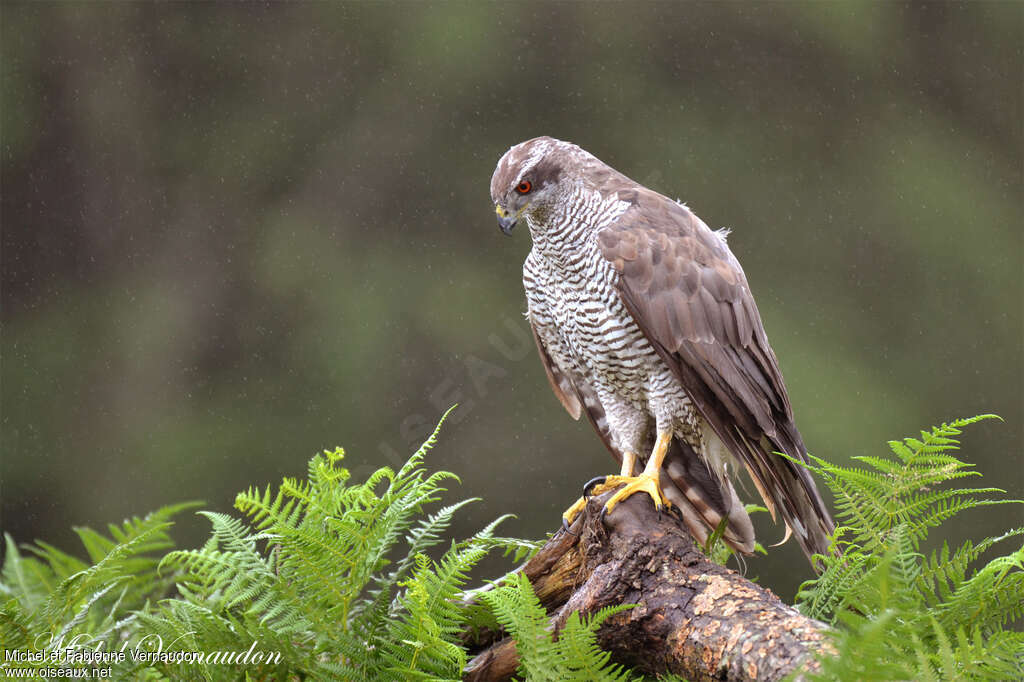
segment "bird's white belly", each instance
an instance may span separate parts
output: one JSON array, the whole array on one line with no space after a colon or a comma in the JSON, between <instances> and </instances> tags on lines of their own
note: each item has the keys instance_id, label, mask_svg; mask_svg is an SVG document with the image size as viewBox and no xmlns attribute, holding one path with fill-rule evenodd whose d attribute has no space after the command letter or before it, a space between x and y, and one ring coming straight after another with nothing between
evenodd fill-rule
<instances>
[{"instance_id":1,"label":"bird's white belly","mask_svg":"<svg viewBox=\"0 0 1024 682\"><path fill-rule=\"evenodd\" d=\"M617 288L616 273L600 259L598 266L582 274L545 267L545 262L528 259L524 269L529 314L548 353L556 364L579 386L589 387L601 402L612 434L621 449L637 452L654 423L673 430L697 446L696 412L678 379L654 349L621 301Z\"/></svg>"},{"instance_id":2,"label":"bird's white belly","mask_svg":"<svg viewBox=\"0 0 1024 682\"><path fill-rule=\"evenodd\" d=\"M551 275L544 300L539 302L545 314L538 315L549 324L541 324L541 333L553 357L559 365L571 369L597 389L599 394L615 394L641 409L648 408L652 391L670 389L675 380L653 348L627 313L611 283L601 292L577 285L569 279ZM680 397L685 396L679 387Z\"/></svg>"}]
</instances>

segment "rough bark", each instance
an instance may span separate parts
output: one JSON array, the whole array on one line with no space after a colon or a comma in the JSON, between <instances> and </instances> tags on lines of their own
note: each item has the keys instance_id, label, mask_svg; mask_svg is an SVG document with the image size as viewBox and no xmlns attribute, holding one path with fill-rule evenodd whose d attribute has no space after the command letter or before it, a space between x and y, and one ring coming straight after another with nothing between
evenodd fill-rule
<instances>
[{"instance_id":1,"label":"rough bark","mask_svg":"<svg viewBox=\"0 0 1024 682\"><path fill-rule=\"evenodd\" d=\"M795 670L815 668L814 653L828 647L825 624L804 617L765 588L757 585L730 570L708 561L676 518L668 513L659 517L646 495L633 495L602 521L598 518L605 496L594 498L572 526L573 535L559 531L522 569L550 614L554 630L562 627L571 612L591 613L606 606L627 603L637 606L614 616L599 630L600 645L613 653L614 660L651 675L672 672L694 682L709 680L756 681L778 680ZM463 679L478 682L511 679L519 663L513 640L496 633L478 634L471 644L483 649L468 665Z\"/></svg>"}]
</instances>

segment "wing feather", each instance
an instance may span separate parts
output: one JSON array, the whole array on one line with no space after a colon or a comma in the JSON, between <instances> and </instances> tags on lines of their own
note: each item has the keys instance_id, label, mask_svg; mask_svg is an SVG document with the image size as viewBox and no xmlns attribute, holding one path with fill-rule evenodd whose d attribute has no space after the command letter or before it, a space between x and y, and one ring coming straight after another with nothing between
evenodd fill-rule
<instances>
[{"instance_id":1,"label":"wing feather","mask_svg":"<svg viewBox=\"0 0 1024 682\"><path fill-rule=\"evenodd\" d=\"M796 426L782 377L742 269L723 239L686 208L653 191L641 188L631 191L632 206L613 224L597 234L602 253L619 274L619 293L628 311L673 372L712 429L738 460L744 463L770 510L779 510L807 553L825 552L833 523L807 470L773 454L776 450L803 459L807 453Z\"/></svg>"}]
</instances>

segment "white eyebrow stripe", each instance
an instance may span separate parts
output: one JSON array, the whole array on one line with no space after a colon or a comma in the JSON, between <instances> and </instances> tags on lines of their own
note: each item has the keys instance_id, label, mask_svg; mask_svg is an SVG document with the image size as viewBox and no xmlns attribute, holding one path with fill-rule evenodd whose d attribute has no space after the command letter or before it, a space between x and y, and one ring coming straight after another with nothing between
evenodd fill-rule
<instances>
[{"instance_id":1,"label":"white eyebrow stripe","mask_svg":"<svg viewBox=\"0 0 1024 682\"><path fill-rule=\"evenodd\" d=\"M536 145L534 149L524 162L519 173L512 184L513 187L519 184L528 171L532 170L536 165L544 156L549 150L551 146L551 142L545 141Z\"/></svg>"}]
</instances>

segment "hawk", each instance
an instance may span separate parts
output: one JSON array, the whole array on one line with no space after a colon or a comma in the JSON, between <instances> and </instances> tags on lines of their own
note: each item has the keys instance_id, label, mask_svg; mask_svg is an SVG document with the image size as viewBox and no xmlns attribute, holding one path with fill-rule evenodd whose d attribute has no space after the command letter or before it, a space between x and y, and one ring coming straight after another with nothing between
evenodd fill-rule
<instances>
[{"instance_id":1,"label":"hawk","mask_svg":"<svg viewBox=\"0 0 1024 682\"><path fill-rule=\"evenodd\" d=\"M674 505L691 534L701 543L719 526L728 545L745 554L754 550L754 529L732 483L740 464L745 467L774 519L780 515L807 555L826 552L833 523L807 469L774 453L781 452L805 461L806 452L778 366L742 268L726 243L726 230L713 231L687 207L633 181L574 144L540 136L512 147L500 159L489 186L500 229L507 235L523 219L532 237L532 249L522 267L529 319L542 362L555 395L575 420L585 414L621 466L621 474L597 479L600 490L619 488L606 504L603 514L637 491L649 494L658 509ZM570 523L585 503L583 497L565 513L564 523Z\"/></svg>"}]
</instances>

